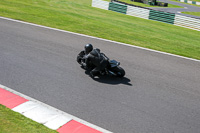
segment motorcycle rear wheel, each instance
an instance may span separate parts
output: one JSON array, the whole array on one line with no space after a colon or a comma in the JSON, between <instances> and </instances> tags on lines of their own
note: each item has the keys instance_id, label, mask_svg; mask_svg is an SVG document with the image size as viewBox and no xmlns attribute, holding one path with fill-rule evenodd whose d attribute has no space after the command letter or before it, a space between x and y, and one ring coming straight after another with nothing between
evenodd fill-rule
<instances>
[{"instance_id":1,"label":"motorcycle rear wheel","mask_svg":"<svg viewBox=\"0 0 200 133\"><path fill-rule=\"evenodd\" d=\"M82 58L83 60L84 52L85 51L81 51L77 56L77 61L80 65L81 64Z\"/></svg>"}]
</instances>

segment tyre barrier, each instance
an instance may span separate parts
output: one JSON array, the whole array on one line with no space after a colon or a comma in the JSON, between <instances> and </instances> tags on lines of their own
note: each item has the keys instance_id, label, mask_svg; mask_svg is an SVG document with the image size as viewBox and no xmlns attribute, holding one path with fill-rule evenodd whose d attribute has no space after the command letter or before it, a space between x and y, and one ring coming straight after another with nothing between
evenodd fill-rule
<instances>
[{"instance_id":1,"label":"tyre barrier","mask_svg":"<svg viewBox=\"0 0 200 133\"><path fill-rule=\"evenodd\" d=\"M158 11L143 7L137 6L130 4L124 3L126 2L121 2L116 0L112 0L111 2L100 0L92 0L92 6L95 7L100 8L105 10L109 10L128 15L145 19L147 19L162 22L166 23L171 24L182 27L187 28L194 30L200 31L200 19L189 17L184 16L173 13L164 12L162 11Z\"/></svg>"},{"instance_id":2,"label":"tyre barrier","mask_svg":"<svg viewBox=\"0 0 200 133\"><path fill-rule=\"evenodd\" d=\"M109 4L109 8L107 9L121 13L126 14L127 10L127 6L126 5L118 4L119 3L110 2Z\"/></svg>"},{"instance_id":3,"label":"tyre barrier","mask_svg":"<svg viewBox=\"0 0 200 133\"><path fill-rule=\"evenodd\" d=\"M177 1L182 2L190 4L200 5L200 2L193 1L183 0L179 0Z\"/></svg>"}]
</instances>

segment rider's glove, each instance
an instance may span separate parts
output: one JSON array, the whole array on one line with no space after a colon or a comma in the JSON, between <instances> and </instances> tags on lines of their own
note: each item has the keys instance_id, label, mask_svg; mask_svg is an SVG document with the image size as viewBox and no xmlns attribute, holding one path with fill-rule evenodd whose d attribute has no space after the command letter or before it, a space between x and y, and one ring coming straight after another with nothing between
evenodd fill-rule
<instances>
[{"instance_id":1,"label":"rider's glove","mask_svg":"<svg viewBox=\"0 0 200 133\"><path fill-rule=\"evenodd\" d=\"M83 62L81 63L84 68L88 68L87 67L86 63Z\"/></svg>"}]
</instances>

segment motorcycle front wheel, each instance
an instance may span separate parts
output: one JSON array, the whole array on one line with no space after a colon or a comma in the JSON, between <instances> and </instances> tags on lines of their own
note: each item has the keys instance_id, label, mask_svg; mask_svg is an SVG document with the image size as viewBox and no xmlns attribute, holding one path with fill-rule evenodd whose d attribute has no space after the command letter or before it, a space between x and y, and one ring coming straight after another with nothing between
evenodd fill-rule
<instances>
[{"instance_id":1,"label":"motorcycle front wheel","mask_svg":"<svg viewBox=\"0 0 200 133\"><path fill-rule=\"evenodd\" d=\"M125 75L125 70L122 68L118 66L114 68L115 74L116 72L117 77L124 77Z\"/></svg>"}]
</instances>

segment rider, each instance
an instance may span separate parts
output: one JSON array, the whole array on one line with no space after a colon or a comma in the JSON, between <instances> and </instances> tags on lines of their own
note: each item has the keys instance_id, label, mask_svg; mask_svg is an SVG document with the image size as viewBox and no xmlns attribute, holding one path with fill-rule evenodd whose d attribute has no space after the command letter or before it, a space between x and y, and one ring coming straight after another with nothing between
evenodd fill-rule
<instances>
[{"instance_id":1,"label":"rider","mask_svg":"<svg viewBox=\"0 0 200 133\"><path fill-rule=\"evenodd\" d=\"M85 59L85 63L83 63L83 67L84 66L87 68L91 67L89 66L94 66L94 68L90 71L90 75L93 79L95 75L96 76L98 73L99 72L104 69L105 69L106 65L107 67L108 62L107 58L105 58L104 54L100 53L100 49L93 49L93 48L92 44L86 44L85 47L85 55L86 53Z\"/></svg>"}]
</instances>

